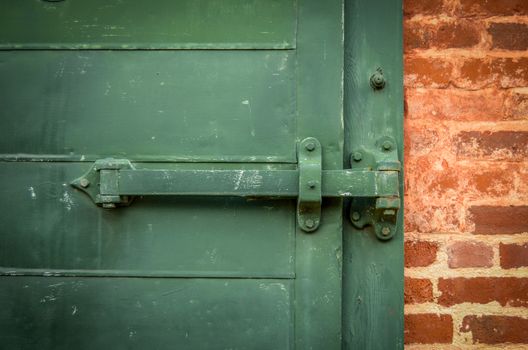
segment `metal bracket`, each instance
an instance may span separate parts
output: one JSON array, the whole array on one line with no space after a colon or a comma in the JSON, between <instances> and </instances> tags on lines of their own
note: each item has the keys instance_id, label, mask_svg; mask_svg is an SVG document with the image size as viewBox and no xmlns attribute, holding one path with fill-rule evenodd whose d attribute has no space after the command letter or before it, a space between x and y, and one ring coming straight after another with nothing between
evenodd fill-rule
<instances>
[{"instance_id":1,"label":"metal bracket","mask_svg":"<svg viewBox=\"0 0 528 350\"><path fill-rule=\"evenodd\" d=\"M97 160L90 170L82 176L71 182L72 186L86 193L96 204L108 209L114 208L117 206L128 206L133 200L133 196L121 195L119 192L119 181L120 171L124 169L135 169L130 161L125 159L118 159L108 158L106 159Z\"/></svg>"},{"instance_id":2,"label":"metal bracket","mask_svg":"<svg viewBox=\"0 0 528 350\"><path fill-rule=\"evenodd\" d=\"M398 189L396 195L382 196L375 198L353 198L351 203L350 212L350 218L352 223L356 228L361 229L367 226L372 226L378 239L383 240L391 239L397 231L396 227L397 223L398 213L401 206L401 200ZM401 170L401 164L398 159L394 140L388 137L383 137L376 142L376 148L373 150L368 150L363 147L358 149L351 154L351 166L359 171L366 169L374 170L380 173L391 174L398 177Z\"/></svg>"},{"instance_id":3,"label":"metal bracket","mask_svg":"<svg viewBox=\"0 0 528 350\"><path fill-rule=\"evenodd\" d=\"M345 198L352 198L351 220L358 229L371 224L375 229L376 235L381 239L388 239L394 236L397 214L400 205L399 190L399 164L389 140L382 140L379 145L380 154L369 152L363 149L354 153L352 169L336 170L322 170L322 146L317 139L310 137L299 142L297 150L298 162L297 169L277 170L159 169L136 169L129 160L112 158L97 160L88 172L70 184L88 195L94 203L105 208L112 208L129 205L136 196L234 196L256 198L297 198L297 224L304 232L314 232L321 224L321 209L322 197Z\"/></svg>"},{"instance_id":4,"label":"metal bracket","mask_svg":"<svg viewBox=\"0 0 528 350\"><path fill-rule=\"evenodd\" d=\"M322 154L321 145L317 139L311 137L303 140L298 146L299 187L298 201L297 206L297 218L299 227L306 232L313 232L320 226L321 214L322 192L321 188L322 178Z\"/></svg>"}]
</instances>

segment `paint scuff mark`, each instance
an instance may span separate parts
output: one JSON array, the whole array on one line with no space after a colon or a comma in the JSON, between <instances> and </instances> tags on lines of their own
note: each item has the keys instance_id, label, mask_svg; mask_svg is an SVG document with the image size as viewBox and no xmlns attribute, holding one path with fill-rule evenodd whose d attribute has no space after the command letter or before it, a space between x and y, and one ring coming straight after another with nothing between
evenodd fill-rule
<instances>
[{"instance_id":1,"label":"paint scuff mark","mask_svg":"<svg viewBox=\"0 0 528 350\"><path fill-rule=\"evenodd\" d=\"M52 301L55 301L57 298L53 295L46 295L48 296L43 296L45 297L40 300L40 303L44 303Z\"/></svg>"},{"instance_id":2,"label":"paint scuff mark","mask_svg":"<svg viewBox=\"0 0 528 350\"><path fill-rule=\"evenodd\" d=\"M240 170L237 174L235 185L235 190L238 190L240 186L241 180L244 174L244 171L242 170Z\"/></svg>"},{"instance_id":3,"label":"paint scuff mark","mask_svg":"<svg viewBox=\"0 0 528 350\"><path fill-rule=\"evenodd\" d=\"M33 187L29 187L29 189L28 189L30 193L31 197L31 198L35 200L36 198L36 193Z\"/></svg>"},{"instance_id":4,"label":"paint scuff mark","mask_svg":"<svg viewBox=\"0 0 528 350\"><path fill-rule=\"evenodd\" d=\"M65 204L65 207L68 211L72 211L71 210L74 205L73 199L71 197L69 193L65 191L63 194L63 196L59 199L60 201L61 202Z\"/></svg>"}]
</instances>

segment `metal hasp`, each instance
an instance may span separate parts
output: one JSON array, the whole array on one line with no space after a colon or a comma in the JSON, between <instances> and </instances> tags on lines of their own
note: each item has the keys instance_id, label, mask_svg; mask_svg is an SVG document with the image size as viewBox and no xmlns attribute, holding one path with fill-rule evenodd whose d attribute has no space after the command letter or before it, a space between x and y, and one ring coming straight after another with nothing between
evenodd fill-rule
<instances>
[{"instance_id":1,"label":"metal hasp","mask_svg":"<svg viewBox=\"0 0 528 350\"><path fill-rule=\"evenodd\" d=\"M387 240L393 237L396 232L396 228L398 213L400 206L400 196L398 194L391 196L383 196L376 198L354 198L351 203L350 214L350 218L353 225L357 228L361 229L368 225L373 226L376 236L381 240ZM383 174L398 176L401 169L401 165L398 159L397 151L394 140L388 137L384 137L377 141L375 148L370 150L363 148L357 150L352 153L350 162L353 169L360 171L367 169L376 171ZM390 176L383 179L392 179Z\"/></svg>"},{"instance_id":2,"label":"metal hasp","mask_svg":"<svg viewBox=\"0 0 528 350\"><path fill-rule=\"evenodd\" d=\"M108 158L97 160L87 173L71 182L72 186L84 192L98 205L109 209L130 204L134 197L141 196L233 196L257 198L297 198L297 219L299 227L306 232L315 232L321 223L321 209L322 197L345 198L354 198L351 210L351 219L356 227L373 226L377 235L381 240L393 237L400 200L399 195L399 162L385 159L377 163L376 168L363 168L339 170L322 170L322 146L317 139L310 137L300 142L297 149L298 159L297 170L232 170L144 169L136 169L129 160ZM359 158L357 153L351 157Z\"/></svg>"}]
</instances>

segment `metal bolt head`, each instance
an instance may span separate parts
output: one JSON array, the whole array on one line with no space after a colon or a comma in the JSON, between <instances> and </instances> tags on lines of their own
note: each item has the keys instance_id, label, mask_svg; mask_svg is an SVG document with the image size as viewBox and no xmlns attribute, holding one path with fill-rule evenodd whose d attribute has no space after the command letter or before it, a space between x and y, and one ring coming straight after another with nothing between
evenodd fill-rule
<instances>
[{"instance_id":1,"label":"metal bolt head","mask_svg":"<svg viewBox=\"0 0 528 350\"><path fill-rule=\"evenodd\" d=\"M371 76L370 80L370 84L373 89L378 90L383 89L385 86L385 79L381 69L379 69Z\"/></svg>"},{"instance_id":2,"label":"metal bolt head","mask_svg":"<svg viewBox=\"0 0 528 350\"><path fill-rule=\"evenodd\" d=\"M354 221L358 221L361 217L360 213L358 212L353 212L352 215L352 220Z\"/></svg>"},{"instance_id":3,"label":"metal bolt head","mask_svg":"<svg viewBox=\"0 0 528 350\"><path fill-rule=\"evenodd\" d=\"M391 232L390 228L386 226L382 228L381 232L383 236L389 236Z\"/></svg>"},{"instance_id":4,"label":"metal bolt head","mask_svg":"<svg viewBox=\"0 0 528 350\"><path fill-rule=\"evenodd\" d=\"M305 149L310 152L315 150L316 146L314 142L309 142L305 145Z\"/></svg>"},{"instance_id":5,"label":"metal bolt head","mask_svg":"<svg viewBox=\"0 0 528 350\"><path fill-rule=\"evenodd\" d=\"M393 147L391 142L387 140L383 142L382 146L385 151L390 151L392 148Z\"/></svg>"},{"instance_id":6,"label":"metal bolt head","mask_svg":"<svg viewBox=\"0 0 528 350\"><path fill-rule=\"evenodd\" d=\"M353 153L352 157L354 161L358 162L362 160L362 156L363 156L361 152L357 151Z\"/></svg>"},{"instance_id":7,"label":"metal bolt head","mask_svg":"<svg viewBox=\"0 0 528 350\"><path fill-rule=\"evenodd\" d=\"M79 183L81 187L86 188L90 185L90 183L88 179L84 178L82 178Z\"/></svg>"},{"instance_id":8,"label":"metal bolt head","mask_svg":"<svg viewBox=\"0 0 528 350\"><path fill-rule=\"evenodd\" d=\"M314 220L310 219L307 219L305 222L305 226L310 229L314 227L315 225L315 224Z\"/></svg>"},{"instance_id":9,"label":"metal bolt head","mask_svg":"<svg viewBox=\"0 0 528 350\"><path fill-rule=\"evenodd\" d=\"M309 188L311 189L315 189L317 186L317 181L310 181L307 183Z\"/></svg>"}]
</instances>

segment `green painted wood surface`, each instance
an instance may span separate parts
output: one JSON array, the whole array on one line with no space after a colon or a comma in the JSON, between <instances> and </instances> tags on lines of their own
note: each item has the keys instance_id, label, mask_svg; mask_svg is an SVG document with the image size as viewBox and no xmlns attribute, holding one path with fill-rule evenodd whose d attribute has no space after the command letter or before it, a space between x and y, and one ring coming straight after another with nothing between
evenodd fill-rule
<instances>
[{"instance_id":1,"label":"green painted wood surface","mask_svg":"<svg viewBox=\"0 0 528 350\"><path fill-rule=\"evenodd\" d=\"M295 126L296 122L295 71L295 54L291 51L200 51L0 51L0 89L2 94L0 154L13 158L20 154L31 159L33 154L43 158L92 161L106 157L122 157L132 160L217 161L295 162Z\"/></svg>"},{"instance_id":2,"label":"green painted wood surface","mask_svg":"<svg viewBox=\"0 0 528 350\"><path fill-rule=\"evenodd\" d=\"M111 156L130 159L144 169L232 169L295 170L297 141L312 135L323 145L323 169L328 171L348 168L347 155L359 145L372 145L381 135L395 138L402 158L401 1L382 0L160 1L157 5L136 1L53 2L21 0L17 5L0 0L0 27L0 76L1 103L0 122L0 178L7 179L0 186L0 307L0 342L5 349L142 349L147 348L166 349L398 349L403 347L403 268L402 227L392 241L379 242L369 228L358 232L347 222L347 204L340 199L323 200L321 228L309 235L295 226L295 200L167 197L139 198L129 207L109 212L95 206L88 197L67 184L85 172L95 159ZM381 66L388 80L385 90L373 92L367 80Z\"/></svg>"},{"instance_id":3,"label":"green painted wood surface","mask_svg":"<svg viewBox=\"0 0 528 350\"><path fill-rule=\"evenodd\" d=\"M4 273L28 269L77 270L101 270L99 274L120 272L125 275L173 275L263 277L293 277L295 206L291 200L273 201L266 200L254 201L231 198L204 198L158 197L140 198L129 207L122 210L110 211L95 207L89 198L69 185L69 181L88 169L90 165L85 163L2 162L0 166L0 178L11 180L0 183L0 197L4 198L0 218L3 227L0 239L0 264ZM15 199L6 206L6 199ZM253 225L257 221L267 225Z\"/></svg>"},{"instance_id":4,"label":"green painted wood surface","mask_svg":"<svg viewBox=\"0 0 528 350\"><path fill-rule=\"evenodd\" d=\"M342 169L342 140L343 135L342 100L343 45L342 40L342 0L301 0L299 4L299 11L297 44L297 72L298 138L301 140L311 136L317 138L322 146L322 155L323 169ZM296 267L295 294L296 305L295 322L296 349L339 349L341 345L341 313L342 201L338 199L323 200L321 224L316 232L308 235L298 228L296 235Z\"/></svg>"},{"instance_id":5,"label":"green painted wood surface","mask_svg":"<svg viewBox=\"0 0 528 350\"><path fill-rule=\"evenodd\" d=\"M293 347L293 330L292 326L293 292L292 282L287 280L209 279L168 279L112 278L12 277L3 280L0 290L0 322L2 349L11 350L26 350L43 349L66 350L76 349L89 350L98 349L137 350L152 349L285 349Z\"/></svg>"},{"instance_id":6,"label":"green painted wood surface","mask_svg":"<svg viewBox=\"0 0 528 350\"><path fill-rule=\"evenodd\" d=\"M363 146L372 148L380 137L388 136L396 141L399 158L403 165L403 101L402 2L398 0L345 0L345 105L346 155ZM397 233L391 240L382 242L376 239L371 229L357 230L347 220L344 225L343 296L343 308L345 312L343 323L345 349L403 349L403 196L399 213ZM378 68L382 68L387 83L384 89L376 91L371 88L369 78ZM403 194L403 181L400 180L400 193Z\"/></svg>"},{"instance_id":7,"label":"green painted wood surface","mask_svg":"<svg viewBox=\"0 0 528 350\"><path fill-rule=\"evenodd\" d=\"M295 47L296 11L296 0L224 0L220 1L200 0L156 0L155 2L139 0L69 0L61 1L29 0L17 0L15 6L13 0L0 0L0 23L2 23L2 34L0 38L0 48L35 49L138 49L152 48L165 49L290 49Z\"/></svg>"}]
</instances>

